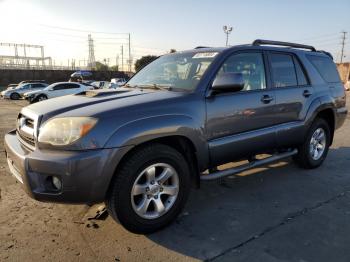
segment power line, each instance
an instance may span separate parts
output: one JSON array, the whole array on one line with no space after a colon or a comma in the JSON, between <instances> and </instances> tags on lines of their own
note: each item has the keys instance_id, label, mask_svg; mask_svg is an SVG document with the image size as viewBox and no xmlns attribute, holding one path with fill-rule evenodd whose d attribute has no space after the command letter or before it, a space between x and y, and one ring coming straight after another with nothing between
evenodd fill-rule
<instances>
[{"instance_id":1,"label":"power line","mask_svg":"<svg viewBox=\"0 0 350 262\"><path fill-rule=\"evenodd\" d=\"M341 52L340 63L342 63L344 55L344 49L346 37L347 32L345 31L341 32L343 34L342 37L342 41L341 46L342 44Z\"/></svg>"},{"instance_id":2,"label":"power line","mask_svg":"<svg viewBox=\"0 0 350 262\"><path fill-rule=\"evenodd\" d=\"M78 29L72 28L61 27L48 25L42 24L37 24L40 26L44 27L53 28L61 30L73 31L78 32L92 33L97 34L104 34L121 35L127 35L130 33L124 33L108 32L97 31L85 30Z\"/></svg>"}]
</instances>

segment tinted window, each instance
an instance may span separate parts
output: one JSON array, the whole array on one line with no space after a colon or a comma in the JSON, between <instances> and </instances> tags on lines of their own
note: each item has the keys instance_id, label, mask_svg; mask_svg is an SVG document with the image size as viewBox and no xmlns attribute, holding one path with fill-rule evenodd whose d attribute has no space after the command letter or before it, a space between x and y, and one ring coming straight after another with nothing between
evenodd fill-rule
<instances>
[{"instance_id":1,"label":"tinted window","mask_svg":"<svg viewBox=\"0 0 350 262\"><path fill-rule=\"evenodd\" d=\"M32 84L32 88L41 88L45 86L46 85L40 84Z\"/></svg>"},{"instance_id":2,"label":"tinted window","mask_svg":"<svg viewBox=\"0 0 350 262\"><path fill-rule=\"evenodd\" d=\"M308 85L309 83L305 74L304 70L301 65L299 61L295 58L294 57L294 62L296 70L297 75L298 85L301 86Z\"/></svg>"},{"instance_id":3,"label":"tinted window","mask_svg":"<svg viewBox=\"0 0 350 262\"><path fill-rule=\"evenodd\" d=\"M242 73L245 81L245 85L243 91L255 90L264 89L266 88L265 71L262 53L242 53L240 54L235 54L231 56L225 61L220 70L218 74L226 72L237 73Z\"/></svg>"},{"instance_id":4,"label":"tinted window","mask_svg":"<svg viewBox=\"0 0 350 262\"><path fill-rule=\"evenodd\" d=\"M65 84L64 87L64 89L71 89L77 88L81 87L77 84Z\"/></svg>"},{"instance_id":5,"label":"tinted window","mask_svg":"<svg viewBox=\"0 0 350 262\"><path fill-rule=\"evenodd\" d=\"M338 72L334 63L329 57L323 57L317 56L309 55L307 56L309 60L314 66L326 82L340 82L340 78Z\"/></svg>"},{"instance_id":6,"label":"tinted window","mask_svg":"<svg viewBox=\"0 0 350 262\"><path fill-rule=\"evenodd\" d=\"M276 87L282 87L297 86L297 79L296 72L294 67L293 58L291 55L283 54L272 54L270 55L271 63L271 67L273 78L273 86Z\"/></svg>"},{"instance_id":7,"label":"tinted window","mask_svg":"<svg viewBox=\"0 0 350 262\"><path fill-rule=\"evenodd\" d=\"M53 90L60 90L64 89L64 84L59 84L55 86L54 85Z\"/></svg>"}]
</instances>

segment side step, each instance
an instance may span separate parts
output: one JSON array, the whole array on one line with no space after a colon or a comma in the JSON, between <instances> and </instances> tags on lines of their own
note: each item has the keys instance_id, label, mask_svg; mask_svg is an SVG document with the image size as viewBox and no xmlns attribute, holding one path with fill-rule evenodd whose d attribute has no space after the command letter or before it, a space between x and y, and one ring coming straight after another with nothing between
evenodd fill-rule
<instances>
[{"instance_id":1,"label":"side step","mask_svg":"<svg viewBox=\"0 0 350 262\"><path fill-rule=\"evenodd\" d=\"M294 150L278 154L273 155L269 157L259 160L255 160L246 164L240 166L211 173L207 175L201 175L200 178L202 180L213 180L228 176L230 176L256 167L274 162L278 160L292 156L298 153L298 149L294 149Z\"/></svg>"}]
</instances>

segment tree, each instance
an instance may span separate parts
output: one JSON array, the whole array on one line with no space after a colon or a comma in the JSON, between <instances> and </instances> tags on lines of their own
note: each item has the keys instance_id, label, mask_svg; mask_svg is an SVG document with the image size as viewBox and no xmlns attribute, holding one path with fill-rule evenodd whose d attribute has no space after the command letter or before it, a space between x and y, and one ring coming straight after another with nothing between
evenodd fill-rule
<instances>
[{"instance_id":1,"label":"tree","mask_svg":"<svg viewBox=\"0 0 350 262\"><path fill-rule=\"evenodd\" d=\"M149 56L144 56L137 60L136 61L134 67L135 65L135 71L138 71L153 61L158 58L158 56L148 55Z\"/></svg>"},{"instance_id":2,"label":"tree","mask_svg":"<svg viewBox=\"0 0 350 262\"><path fill-rule=\"evenodd\" d=\"M109 69L110 68L106 65L100 62L96 62L96 70L99 71L108 71Z\"/></svg>"},{"instance_id":3,"label":"tree","mask_svg":"<svg viewBox=\"0 0 350 262\"><path fill-rule=\"evenodd\" d=\"M118 65L113 65L115 66L111 66L110 69L112 71L119 71L119 69Z\"/></svg>"},{"instance_id":4,"label":"tree","mask_svg":"<svg viewBox=\"0 0 350 262\"><path fill-rule=\"evenodd\" d=\"M176 49L170 49L170 52L168 53L173 53L177 52Z\"/></svg>"}]
</instances>

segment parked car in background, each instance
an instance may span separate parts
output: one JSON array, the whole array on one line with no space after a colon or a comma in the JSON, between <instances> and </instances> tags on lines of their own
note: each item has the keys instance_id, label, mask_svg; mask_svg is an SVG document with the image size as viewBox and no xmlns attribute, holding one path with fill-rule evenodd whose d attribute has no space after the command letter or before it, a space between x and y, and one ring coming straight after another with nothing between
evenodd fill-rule
<instances>
[{"instance_id":1,"label":"parked car in background","mask_svg":"<svg viewBox=\"0 0 350 262\"><path fill-rule=\"evenodd\" d=\"M96 88L96 89L109 88L110 82L108 81L95 81L90 84Z\"/></svg>"},{"instance_id":2,"label":"parked car in background","mask_svg":"<svg viewBox=\"0 0 350 262\"><path fill-rule=\"evenodd\" d=\"M126 78L115 78L111 79L111 81L109 85L109 88L115 89L122 86L126 84L127 80Z\"/></svg>"},{"instance_id":3,"label":"parked car in background","mask_svg":"<svg viewBox=\"0 0 350 262\"><path fill-rule=\"evenodd\" d=\"M55 83L48 86L44 89L36 91L28 92L24 94L25 99L26 99L31 103L41 101L52 98L57 97L74 94L94 89L93 87L89 85L85 85L81 83L73 82L57 82L59 83Z\"/></svg>"},{"instance_id":4,"label":"parked car in background","mask_svg":"<svg viewBox=\"0 0 350 262\"><path fill-rule=\"evenodd\" d=\"M49 85L45 83L23 83L25 84L20 84L16 87L13 89L8 89L2 92L1 91L1 96L4 98L15 100L17 100L23 97L24 93L32 91L37 92L35 91L39 91L47 87Z\"/></svg>"},{"instance_id":5,"label":"parked car in background","mask_svg":"<svg viewBox=\"0 0 350 262\"><path fill-rule=\"evenodd\" d=\"M46 80L23 80L25 81L21 81L18 85L28 83L43 83L47 84Z\"/></svg>"}]
</instances>

